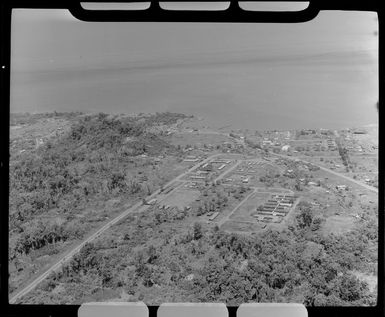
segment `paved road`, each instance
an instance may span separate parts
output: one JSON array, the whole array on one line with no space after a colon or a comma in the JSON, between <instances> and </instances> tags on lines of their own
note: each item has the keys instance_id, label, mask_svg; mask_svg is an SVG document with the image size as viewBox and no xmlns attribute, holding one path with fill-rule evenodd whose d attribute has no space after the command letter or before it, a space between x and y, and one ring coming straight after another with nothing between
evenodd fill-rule
<instances>
[{"instance_id":1,"label":"paved road","mask_svg":"<svg viewBox=\"0 0 385 317\"><path fill-rule=\"evenodd\" d=\"M25 295L35 288L41 282L48 277L51 272L56 271L62 267L64 263L71 259L75 254L77 254L84 245L92 241L107 230L113 225L129 215L131 213L135 211L142 212L148 209L150 207L147 205L142 205L142 202L140 201L129 208L114 218L104 225L74 248L61 257L59 260L33 281L28 285L20 291L13 296L9 301L12 304L16 302L19 298ZM165 187L169 186L174 182L181 179L187 174L191 172L195 169L201 165L222 154L218 153L210 156L202 161L199 162L185 172L181 174L163 186ZM149 200L152 199L160 194L160 190L159 189L145 199Z\"/></svg>"},{"instance_id":2,"label":"paved road","mask_svg":"<svg viewBox=\"0 0 385 317\"><path fill-rule=\"evenodd\" d=\"M322 170L332 174L339 177L343 178L360 186L373 192L378 193L378 189L372 186L370 186L364 183L354 179L341 173L332 170L324 167L302 159L294 157L291 157L275 153L269 153L272 155L283 158L291 160L298 160L308 164L311 164L318 167Z\"/></svg>"}]
</instances>

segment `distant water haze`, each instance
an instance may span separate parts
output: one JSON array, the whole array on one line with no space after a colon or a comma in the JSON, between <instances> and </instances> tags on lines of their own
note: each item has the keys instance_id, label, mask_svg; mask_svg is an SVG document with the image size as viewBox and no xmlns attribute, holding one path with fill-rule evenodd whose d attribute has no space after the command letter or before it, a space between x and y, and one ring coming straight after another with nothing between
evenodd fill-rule
<instances>
[{"instance_id":1,"label":"distant water haze","mask_svg":"<svg viewBox=\"0 0 385 317\"><path fill-rule=\"evenodd\" d=\"M11 112L81 111L88 112L131 113L169 111L195 115L204 118L208 125L215 127L230 126L235 129L244 128L259 130L309 128L317 127L336 128L365 125L378 122L376 104L378 98L378 88L377 23L374 14L352 13L324 13L311 22L293 25L279 24L262 25L258 24L154 24L84 23L71 18L68 13L53 10L50 15L40 12L31 13L21 9L13 17L12 61L11 84Z\"/></svg>"}]
</instances>

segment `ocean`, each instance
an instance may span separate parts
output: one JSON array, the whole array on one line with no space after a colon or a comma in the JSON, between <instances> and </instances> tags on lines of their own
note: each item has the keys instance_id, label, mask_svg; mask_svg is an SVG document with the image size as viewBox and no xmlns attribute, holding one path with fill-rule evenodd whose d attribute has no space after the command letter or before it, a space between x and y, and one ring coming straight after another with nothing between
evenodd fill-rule
<instances>
[{"instance_id":1,"label":"ocean","mask_svg":"<svg viewBox=\"0 0 385 317\"><path fill-rule=\"evenodd\" d=\"M177 58L144 60L120 59L112 63L95 63L91 66L63 64L55 68L55 63L45 70L37 69L26 71L11 71L11 112L31 112L72 111L118 113L144 113L168 111L194 115L204 118L208 125L216 128L227 126L236 129L270 130L275 129L282 130L304 128L329 128L334 129L378 123L376 104L378 100L378 69L373 60L365 51L351 52L347 51L308 55L273 55L269 57L259 58L251 53L207 54L201 54Z\"/></svg>"}]
</instances>

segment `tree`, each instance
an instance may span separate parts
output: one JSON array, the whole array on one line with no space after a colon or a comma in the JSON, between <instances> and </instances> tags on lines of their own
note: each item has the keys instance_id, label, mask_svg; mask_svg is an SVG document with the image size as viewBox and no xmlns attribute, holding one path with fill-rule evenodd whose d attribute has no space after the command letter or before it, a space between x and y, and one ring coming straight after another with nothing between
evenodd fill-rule
<instances>
[{"instance_id":1,"label":"tree","mask_svg":"<svg viewBox=\"0 0 385 317\"><path fill-rule=\"evenodd\" d=\"M312 221L311 230L314 231L315 231L319 229L323 220L321 217L317 217Z\"/></svg>"},{"instance_id":2,"label":"tree","mask_svg":"<svg viewBox=\"0 0 385 317\"><path fill-rule=\"evenodd\" d=\"M156 213L155 216L156 224L158 225L162 222L162 218L160 212Z\"/></svg>"},{"instance_id":3,"label":"tree","mask_svg":"<svg viewBox=\"0 0 385 317\"><path fill-rule=\"evenodd\" d=\"M156 248L152 245L148 248L147 252L147 256L148 256L147 262L151 264L156 260L158 256L157 255Z\"/></svg>"},{"instance_id":4,"label":"tree","mask_svg":"<svg viewBox=\"0 0 385 317\"><path fill-rule=\"evenodd\" d=\"M203 236L202 231L202 227L201 223L197 222L195 222L193 226L193 238L194 240L198 240Z\"/></svg>"},{"instance_id":5,"label":"tree","mask_svg":"<svg viewBox=\"0 0 385 317\"><path fill-rule=\"evenodd\" d=\"M354 276L350 274L344 274L339 280L339 290L340 298L343 300L351 302L354 301L358 300L364 296L368 289L367 283L363 282L362 282L357 278Z\"/></svg>"},{"instance_id":6,"label":"tree","mask_svg":"<svg viewBox=\"0 0 385 317\"><path fill-rule=\"evenodd\" d=\"M297 217L297 223L299 228L303 229L309 227L312 223L313 217L311 208L309 204L307 203L302 203L300 207L300 212L298 216Z\"/></svg>"},{"instance_id":7,"label":"tree","mask_svg":"<svg viewBox=\"0 0 385 317\"><path fill-rule=\"evenodd\" d=\"M297 178L296 179L295 185L294 187L296 191L302 191L302 188L300 180Z\"/></svg>"}]
</instances>

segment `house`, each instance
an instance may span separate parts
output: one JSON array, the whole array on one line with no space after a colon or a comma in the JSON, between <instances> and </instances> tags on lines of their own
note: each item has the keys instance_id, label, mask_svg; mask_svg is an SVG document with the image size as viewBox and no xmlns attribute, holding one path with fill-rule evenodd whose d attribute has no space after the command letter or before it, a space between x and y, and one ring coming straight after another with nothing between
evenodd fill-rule
<instances>
[{"instance_id":1,"label":"house","mask_svg":"<svg viewBox=\"0 0 385 317\"><path fill-rule=\"evenodd\" d=\"M267 145L271 145L274 143L272 141L268 140L264 140L263 142L262 140L262 145L265 145L263 146Z\"/></svg>"},{"instance_id":2,"label":"house","mask_svg":"<svg viewBox=\"0 0 385 317\"><path fill-rule=\"evenodd\" d=\"M219 212L215 212L209 217L209 221L212 221L213 220L218 216Z\"/></svg>"},{"instance_id":3,"label":"house","mask_svg":"<svg viewBox=\"0 0 385 317\"><path fill-rule=\"evenodd\" d=\"M338 191L347 190L347 186L345 185L337 185L336 188Z\"/></svg>"},{"instance_id":4,"label":"house","mask_svg":"<svg viewBox=\"0 0 385 317\"><path fill-rule=\"evenodd\" d=\"M189 177L192 179L206 179L206 177L204 176L197 176L193 175Z\"/></svg>"},{"instance_id":5,"label":"house","mask_svg":"<svg viewBox=\"0 0 385 317\"><path fill-rule=\"evenodd\" d=\"M156 200L155 198L150 200L146 203L149 205L153 205L157 202L157 198Z\"/></svg>"},{"instance_id":6,"label":"house","mask_svg":"<svg viewBox=\"0 0 385 317\"><path fill-rule=\"evenodd\" d=\"M192 159L187 158L183 160L185 161L183 162L196 162L200 159L196 158Z\"/></svg>"}]
</instances>

